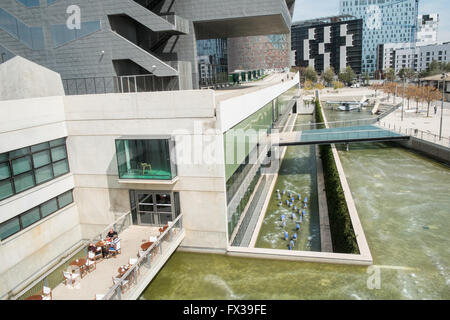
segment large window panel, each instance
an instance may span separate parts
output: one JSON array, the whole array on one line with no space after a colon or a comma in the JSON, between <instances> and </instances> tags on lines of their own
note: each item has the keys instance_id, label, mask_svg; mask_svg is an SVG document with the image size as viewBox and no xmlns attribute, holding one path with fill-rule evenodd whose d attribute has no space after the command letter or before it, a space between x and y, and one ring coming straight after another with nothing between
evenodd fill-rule
<instances>
[{"instance_id":1,"label":"large window panel","mask_svg":"<svg viewBox=\"0 0 450 320\"><path fill-rule=\"evenodd\" d=\"M11 151L9 153L9 158L12 159L17 158L21 156L26 155L29 153L29 147L25 147L17 150Z\"/></svg>"},{"instance_id":2,"label":"large window panel","mask_svg":"<svg viewBox=\"0 0 450 320\"><path fill-rule=\"evenodd\" d=\"M61 146L59 147L53 148L51 149L52 159L54 162L57 161L64 159L67 157L65 146Z\"/></svg>"},{"instance_id":3,"label":"large window panel","mask_svg":"<svg viewBox=\"0 0 450 320\"><path fill-rule=\"evenodd\" d=\"M41 205L41 209L42 217L43 218L57 211L58 209L57 201L56 198L53 199Z\"/></svg>"},{"instance_id":4,"label":"large window panel","mask_svg":"<svg viewBox=\"0 0 450 320\"><path fill-rule=\"evenodd\" d=\"M53 164L53 166L54 176L56 177L64 174L69 172L69 169L67 160L63 160L61 161Z\"/></svg>"},{"instance_id":5,"label":"large window panel","mask_svg":"<svg viewBox=\"0 0 450 320\"><path fill-rule=\"evenodd\" d=\"M73 202L73 199L72 190L69 191L63 194L58 197L59 208L62 208Z\"/></svg>"},{"instance_id":6,"label":"large window panel","mask_svg":"<svg viewBox=\"0 0 450 320\"><path fill-rule=\"evenodd\" d=\"M123 179L142 179L165 180L171 180L174 176L174 172L172 172L171 164L169 143L168 139L155 139L153 140L116 140L116 149L119 173L119 177Z\"/></svg>"},{"instance_id":7,"label":"large window panel","mask_svg":"<svg viewBox=\"0 0 450 320\"><path fill-rule=\"evenodd\" d=\"M10 174L9 163L7 162L3 163L0 163L0 180L3 180L10 177Z\"/></svg>"},{"instance_id":8,"label":"large window panel","mask_svg":"<svg viewBox=\"0 0 450 320\"><path fill-rule=\"evenodd\" d=\"M35 185L34 180L33 174L32 172L28 172L28 173L23 174L14 178L14 184L16 192L17 193L24 191L34 186Z\"/></svg>"},{"instance_id":9,"label":"large window panel","mask_svg":"<svg viewBox=\"0 0 450 320\"><path fill-rule=\"evenodd\" d=\"M0 237L2 240L7 238L12 235L20 231L20 225L18 217L16 217L0 225Z\"/></svg>"},{"instance_id":10,"label":"large window panel","mask_svg":"<svg viewBox=\"0 0 450 320\"><path fill-rule=\"evenodd\" d=\"M30 171L32 168L32 164L30 155L25 157L19 158L12 161L12 167L14 175L18 175L25 172Z\"/></svg>"},{"instance_id":11,"label":"large window panel","mask_svg":"<svg viewBox=\"0 0 450 320\"><path fill-rule=\"evenodd\" d=\"M101 29L100 22L101 21L91 21L87 22L82 22L81 24L81 28L80 30L76 30L76 33L77 39L95 32Z\"/></svg>"},{"instance_id":12,"label":"large window panel","mask_svg":"<svg viewBox=\"0 0 450 320\"><path fill-rule=\"evenodd\" d=\"M40 168L35 170L36 185L50 180L53 178L53 173L52 166L50 165L43 167Z\"/></svg>"},{"instance_id":13,"label":"large window panel","mask_svg":"<svg viewBox=\"0 0 450 320\"><path fill-rule=\"evenodd\" d=\"M31 147L31 152L36 152L44 150L49 148L49 142L44 142L46 143L40 143L42 144L35 145Z\"/></svg>"},{"instance_id":14,"label":"large window panel","mask_svg":"<svg viewBox=\"0 0 450 320\"><path fill-rule=\"evenodd\" d=\"M8 178L8 180L0 181L0 200L2 200L13 195L14 193L12 183Z\"/></svg>"},{"instance_id":15,"label":"large window panel","mask_svg":"<svg viewBox=\"0 0 450 320\"><path fill-rule=\"evenodd\" d=\"M21 215L20 218L22 226L22 228L25 228L31 225L40 220L40 212L39 207L36 207Z\"/></svg>"},{"instance_id":16,"label":"large window panel","mask_svg":"<svg viewBox=\"0 0 450 320\"><path fill-rule=\"evenodd\" d=\"M33 158L34 168L38 168L48 164L51 162L50 153L48 150L33 154Z\"/></svg>"}]
</instances>

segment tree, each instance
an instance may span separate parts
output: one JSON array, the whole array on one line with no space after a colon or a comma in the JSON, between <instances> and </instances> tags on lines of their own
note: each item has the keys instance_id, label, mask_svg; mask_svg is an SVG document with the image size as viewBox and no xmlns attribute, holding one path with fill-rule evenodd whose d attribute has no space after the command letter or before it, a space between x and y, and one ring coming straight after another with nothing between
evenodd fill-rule
<instances>
[{"instance_id":1,"label":"tree","mask_svg":"<svg viewBox=\"0 0 450 320\"><path fill-rule=\"evenodd\" d=\"M347 66L345 70L339 73L339 80L343 82L348 85L351 85L352 81L355 79L356 75L353 70L350 66Z\"/></svg>"},{"instance_id":2,"label":"tree","mask_svg":"<svg viewBox=\"0 0 450 320\"><path fill-rule=\"evenodd\" d=\"M306 80L304 84L304 90L311 90L313 89L313 85L311 81L310 80Z\"/></svg>"},{"instance_id":3,"label":"tree","mask_svg":"<svg viewBox=\"0 0 450 320\"><path fill-rule=\"evenodd\" d=\"M416 113L419 113L419 104L423 99L423 88L418 86L414 86L413 93L413 98L416 102Z\"/></svg>"},{"instance_id":4,"label":"tree","mask_svg":"<svg viewBox=\"0 0 450 320\"><path fill-rule=\"evenodd\" d=\"M441 95L439 91L435 88L430 86L427 86L423 88L423 97L425 102L426 100L427 104L427 117L429 117L429 112L431 103L440 99Z\"/></svg>"},{"instance_id":5,"label":"tree","mask_svg":"<svg viewBox=\"0 0 450 320\"><path fill-rule=\"evenodd\" d=\"M333 88L336 90L340 89L344 87L344 83L343 83L340 81L333 81Z\"/></svg>"},{"instance_id":6,"label":"tree","mask_svg":"<svg viewBox=\"0 0 450 320\"><path fill-rule=\"evenodd\" d=\"M328 84L332 84L333 81L335 77L335 73L333 68L331 67L326 70L325 71L322 76L323 80Z\"/></svg>"},{"instance_id":7,"label":"tree","mask_svg":"<svg viewBox=\"0 0 450 320\"><path fill-rule=\"evenodd\" d=\"M312 67L308 66L304 71L305 80L308 81L308 80L314 83L317 82L318 78L316 71Z\"/></svg>"},{"instance_id":8,"label":"tree","mask_svg":"<svg viewBox=\"0 0 450 320\"><path fill-rule=\"evenodd\" d=\"M416 74L414 70L410 68L404 68L400 70L398 74L399 78L405 81L411 80L415 78Z\"/></svg>"},{"instance_id":9,"label":"tree","mask_svg":"<svg viewBox=\"0 0 450 320\"><path fill-rule=\"evenodd\" d=\"M395 81L396 77L395 70L393 68L389 68L384 72L385 74L385 76L387 80L392 82Z\"/></svg>"},{"instance_id":10,"label":"tree","mask_svg":"<svg viewBox=\"0 0 450 320\"><path fill-rule=\"evenodd\" d=\"M405 92L405 97L406 97L408 102L408 106L407 108L409 111L410 107L410 100L414 98L416 87L415 85L410 85L406 87Z\"/></svg>"},{"instance_id":11,"label":"tree","mask_svg":"<svg viewBox=\"0 0 450 320\"><path fill-rule=\"evenodd\" d=\"M364 76L365 80L365 84L368 85L369 85L370 77L369 73L367 72L365 72Z\"/></svg>"}]
</instances>

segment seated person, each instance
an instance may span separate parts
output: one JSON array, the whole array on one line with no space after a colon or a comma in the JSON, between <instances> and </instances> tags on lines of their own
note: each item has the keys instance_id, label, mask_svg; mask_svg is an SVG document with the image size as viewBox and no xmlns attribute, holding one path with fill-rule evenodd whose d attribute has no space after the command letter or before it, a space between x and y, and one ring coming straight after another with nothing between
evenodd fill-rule
<instances>
[{"instance_id":1,"label":"seated person","mask_svg":"<svg viewBox=\"0 0 450 320\"><path fill-rule=\"evenodd\" d=\"M88 251L91 251L95 253L97 252L97 247L92 243L90 243L88 247Z\"/></svg>"},{"instance_id":2,"label":"seated person","mask_svg":"<svg viewBox=\"0 0 450 320\"><path fill-rule=\"evenodd\" d=\"M117 232L115 231L111 228L107 235L107 238L111 239L115 236L117 236Z\"/></svg>"}]
</instances>

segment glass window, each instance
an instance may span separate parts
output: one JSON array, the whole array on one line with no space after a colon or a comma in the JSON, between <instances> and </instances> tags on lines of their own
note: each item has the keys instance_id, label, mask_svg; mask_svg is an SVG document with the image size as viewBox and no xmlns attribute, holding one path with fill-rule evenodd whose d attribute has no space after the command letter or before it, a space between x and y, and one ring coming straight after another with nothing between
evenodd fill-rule
<instances>
[{"instance_id":1,"label":"glass window","mask_svg":"<svg viewBox=\"0 0 450 320\"><path fill-rule=\"evenodd\" d=\"M153 194L140 194L138 195L139 205L139 211L153 212L154 210Z\"/></svg>"},{"instance_id":2,"label":"glass window","mask_svg":"<svg viewBox=\"0 0 450 320\"><path fill-rule=\"evenodd\" d=\"M40 50L44 49L45 46L44 41L44 35L42 27L30 27L31 36L32 40L32 49L35 50Z\"/></svg>"},{"instance_id":3,"label":"glass window","mask_svg":"<svg viewBox=\"0 0 450 320\"><path fill-rule=\"evenodd\" d=\"M170 194L156 194L157 210L159 212L171 212L171 198Z\"/></svg>"},{"instance_id":4,"label":"glass window","mask_svg":"<svg viewBox=\"0 0 450 320\"><path fill-rule=\"evenodd\" d=\"M18 193L26 190L34 186L35 185L32 171L18 176L14 177L14 184L16 193Z\"/></svg>"},{"instance_id":5,"label":"glass window","mask_svg":"<svg viewBox=\"0 0 450 320\"><path fill-rule=\"evenodd\" d=\"M51 162L50 156L50 152L47 150L45 151L33 154L33 158L34 168L38 168L48 164Z\"/></svg>"},{"instance_id":6,"label":"glass window","mask_svg":"<svg viewBox=\"0 0 450 320\"><path fill-rule=\"evenodd\" d=\"M44 142L46 143L42 143L34 146L31 146L31 152L36 152L44 150L49 148L49 144L48 142Z\"/></svg>"},{"instance_id":7,"label":"glass window","mask_svg":"<svg viewBox=\"0 0 450 320\"><path fill-rule=\"evenodd\" d=\"M21 215L20 218L22 226L22 230L23 229L31 225L40 220L40 214L39 207L36 207Z\"/></svg>"},{"instance_id":8,"label":"glass window","mask_svg":"<svg viewBox=\"0 0 450 320\"><path fill-rule=\"evenodd\" d=\"M3 153L1 154L0 155L0 162L6 161L10 158L9 157L8 153Z\"/></svg>"},{"instance_id":9,"label":"glass window","mask_svg":"<svg viewBox=\"0 0 450 320\"><path fill-rule=\"evenodd\" d=\"M10 174L9 163L7 162L0 164L0 180L3 180L10 177Z\"/></svg>"},{"instance_id":10,"label":"glass window","mask_svg":"<svg viewBox=\"0 0 450 320\"><path fill-rule=\"evenodd\" d=\"M52 179L53 177L53 173L51 165L46 166L35 170L36 185Z\"/></svg>"},{"instance_id":11,"label":"glass window","mask_svg":"<svg viewBox=\"0 0 450 320\"><path fill-rule=\"evenodd\" d=\"M29 148L27 147L20 149L9 152L9 157L10 159L14 159L24 155L27 155L29 152Z\"/></svg>"},{"instance_id":12,"label":"glass window","mask_svg":"<svg viewBox=\"0 0 450 320\"><path fill-rule=\"evenodd\" d=\"M56 177L64 174L68 172L69 170L67 160L64 160L53 164L54 176Z\"/></svg>"},{"instance_id":13,"label":"glass window","mask_svg":"<svg viewBox=\"0 0 450 320\"><path fill-rule=\"evenodd\" d=\"M65 144L65 139L67 138L59 138L61 139L57 139L49 142L50 147L53 147Z\"/></svg>"},{"instance_id":14,"label":"glass window","mask_svg":"<svg viewBox=\"0 0 450 320\"><path fill-rule=\"evenodd\" d=\"M25 6L30 8L31 7L39 7L40 5L39 1L41 0L16 0L21 3Z\"/></svg>"},{"instance_id":15,"label":"glass window","mask_svg":"<svg viewBox=\"0 0 450 320\"><path fill-rule=\"evenodd\" d=\"M62 208L73 202L73 199L72 190L69 191L63 194L58 197L59 208Z\"/></svg>"},{"instance_id":16,"label":"glass window","mask_svg":"<svg viewBox=\"0 0 450 320\"><path fill-rule=\"evenodd\" d=\"M143 179L166 180L172 179L173 175L171 168L169 140L165 139L158 140L116 140L116 149L118 165L119 177L123 179Z\"/></svg>"},{"instance_id":17,"label":"glass window","mask_svg":"<svg viewBox=\"0 0 450 320\"><path fill-rule=\"evenodd\" d=\"M18 217L16 217L12 219L1 224L0 225L0 237L2 240L7 238L12 235L20 231L20 226Z\"/></svg>"},{"instance_id":18,"label":"glass window","mask_svg":"<svg viewBox=\"0 0 450 320\"><path fill-rule=\"evenodd\" d=\"M14 194L12 184L10 180L3 180L5 181L0 181L0 200L2 200Z\"/></svg>"},{"instance_id":19,"label":"glass window","mask_svg":"<svg viewBox=\"0 0 450 320\"><path fill-rule=\"evenodd\" d=\"M58 209L56 198L53 199L41 205L42 218L43 218L57 211Z\"/></svg>"},{"instance_id":20,"label":"glass window","mask_svg":"<svg viewBox=\"0 0 450 320\"><path fill-rule=\"evenodd\" d=\"M26 156L26 157L19 158L12 161L12 167L14 175L18 175L25 172L29 171L32 167L31 162L31 158L30 156Z\"/></svg>"},{"instance_id":21,"label":"glass window","mask_svg":"<svg viewBox=\"0 0 450 320\"><path fill-rule=\"evenodd\" d=\"M66 154L65 146L61 146L56 148L51 149L52 159L54 162L66 158L67 155Z\"/></svg>"}]
</instances>

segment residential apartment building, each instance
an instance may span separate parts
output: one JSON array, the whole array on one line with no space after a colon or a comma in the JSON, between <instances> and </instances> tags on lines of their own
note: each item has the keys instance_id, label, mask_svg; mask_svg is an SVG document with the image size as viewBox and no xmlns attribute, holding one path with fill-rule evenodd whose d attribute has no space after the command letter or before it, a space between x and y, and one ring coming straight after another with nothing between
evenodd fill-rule
<instances>
[{"instance_id":1,"label":"residential apartment building","mask_svg":"<svg viewBox=\"0 0 450 320\"><path fill-rule=\"evenodd\" d=\"M435 43L438 41L439 14L435 13L436 14L425 14L419 15L418 20L418 24L417 37L416 41L417 45L425 45Z\"/></svg>"},{"instance_id":2,"label":"residential apartment building","mask_svg":"<svg viewBox=\"0 0 450 320\"><path fill-rule=\"evenodd\" d=\"M319 73L321 73L331 67L338 73L350 65L356 74L361 74L362 70L362 65L363 21L360 19L352 20L350 16L335 16L305 21L295 22L292 27L292 49L295 50L295 65L302 67L312 66Z\"/></svg>"},{"instance_id":3,"label":"residential apartment building","mask_svg":"<svg viewBox=\"0 0 450 320\"><path fill-rule=\"evenodd\" d=\"M397 72L404 68L410 68L418 72L426 70L432 61L443 62L447 63L450 62L450 42L438 43L419 46L415 46L412 44L385 44L379 46L377 55L378 66L378 70L382 71L388 68L393 68Z\"/></svg>"},{"instance_id":4,"label":"residential apartment building","mask_svg":"<svg viewBox=\"0 0 450 320\"><path fill-rule=\"evenodd\" d=\"M279 1L267 0L186 0L182 1L162 0L75 0L70 2L59 0L2 0L0 6L0 54L4 60L13 55L19 55L61 74L66 92L73 93L130 92L188 89L199 88L196 40L272 34L284 34L289 33L294 0ZM146 77L130 78L126 76L146 75Z\"/></svg>"},{"instance_id":5,"label":"residential apartment building","mask_svg":"<svg viewBox=\"0 0 450 320\"><path fill-rule=\"evenodd\" d=\"M340 14L347 14L363 20L362 67L362 73L374 74L377 67L377 48L379 44L392 43L412 43L416 42L416 38L418 18L418 0L340 0Z\"/></svg>"},{"instance_id":6,"label":"residential apartment building","mask_svg":"<svg viewBox=\"0 0 450 320\"><path fill-rule=\"evenodd\" d=\"M197 49L199 69L200 86L215 83L227 82L228 76L228 62L227 43L227 39L210 39L206 40L197 40Z\"/></svg>"}]
</instances>

